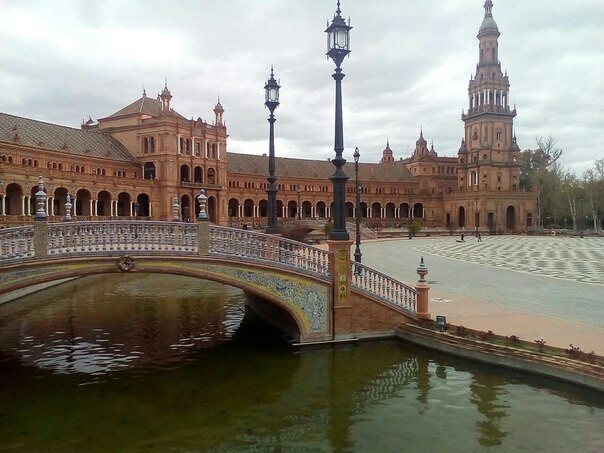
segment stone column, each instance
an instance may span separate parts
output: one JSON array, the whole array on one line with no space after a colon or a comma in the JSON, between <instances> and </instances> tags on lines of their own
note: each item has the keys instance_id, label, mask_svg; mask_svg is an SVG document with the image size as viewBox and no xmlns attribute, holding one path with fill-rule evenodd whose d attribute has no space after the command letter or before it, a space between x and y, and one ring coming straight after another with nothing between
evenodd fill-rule
<instances>
[{"instance_id":1,"label":"stone column","mask_svg":"<svg viewBox=\"0 0 604 453\"><path fill-rule=\"evenodd\" d=\"M42 176L39 176L38 191L35 196L36 198L36 213L34 219L34 236L33 240L34 244L34 255L36 259L46 258L48 255L48 224L47 222L48 218L46 208L47 210L47 196L44 190L44 184Z\"/></svg>"},{"instance_id":2,"label":"stone column","mask_svg":"<svg viewBox=\"0 0 604 453\"><path fill-rule=\"evenodd\" d=\"M418 318L430 319L429 306L429 290L430 288L425 279L425 275L427 275L428 271L427 267L425 266L423 257L421 257L420 265L417 269L417 272L420 277L415 287L417 291L417 298L416 313Z\"/></svg>"},{"instance_id":3,"label":"stone column","mask_svg":"<svg viewBox=\"0 0 604 453\"><path fill-rule=\"evenodd\" d=\"M332 311L332 334L335 339L349 338L352 333L352 308L350 295L351 281L352 283L350 249L353 243L353 240L339 241L330 241L327 241L330 253L334 254L330 264L333 280Z\"/></svg>"},{"instance_id":4,"label":"stone column","mask_svg":"<svg viewBox=\"0 0 604 453\"><path fill-rule=\"evenodd\" d=\"M207 199L204 189L200 189L200 193L197 197L199 208L199 214L197 218L197 233L198 255L201 256L205 256L209 255L210 231L210 225L209 218L206 211Z\"/></svg>"}]
</instances>

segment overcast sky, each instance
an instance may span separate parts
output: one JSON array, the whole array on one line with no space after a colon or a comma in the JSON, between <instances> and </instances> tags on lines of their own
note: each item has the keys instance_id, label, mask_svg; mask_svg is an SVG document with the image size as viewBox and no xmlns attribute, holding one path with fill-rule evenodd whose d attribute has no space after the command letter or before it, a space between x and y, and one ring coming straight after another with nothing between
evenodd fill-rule
<instances>
[{"instance_id":1,"label":"overcast sky","mask_svg":"<svg viewBox=\"0 0 604 453\"><path fill-rule=\"evenodd\" d=\"M334 99L333 62L326 60L326 23L334 17L336 0L108 0L98 1L0 0L0 13L3 19L0 31L0 112L76 127L89 115L95 120L109 115L141 97L143 88L154 97L163 87L165 77L173 96L172 107L186 117L200 117L212 123L214 106L219 95L229 133L228 151L257 154L268 153L268 111L264 106L264 86L272 64L281 83L280 106L276 111L276 153L280 156L325 159L333 157ZM351 160L355 145L360 148L362 162L378 162L388 138L396 159L410 155L421 128L440 156L455 156L463 136L462 109L467 109L467 85L478 60L478 30L484 16L483 0L341 0L342 16L351 18L351 56L343 62L343 86L345 158ZM510 104L517 104L516 133L520 149L535 148L535 137L552 134L563 151L562 164L579 175L597 159L603 157L604 104L601 99L604 85L604 2L600 0L494 0L493 16L500 30L499 58L511 81Z\"/></svg>"}]
</instances>

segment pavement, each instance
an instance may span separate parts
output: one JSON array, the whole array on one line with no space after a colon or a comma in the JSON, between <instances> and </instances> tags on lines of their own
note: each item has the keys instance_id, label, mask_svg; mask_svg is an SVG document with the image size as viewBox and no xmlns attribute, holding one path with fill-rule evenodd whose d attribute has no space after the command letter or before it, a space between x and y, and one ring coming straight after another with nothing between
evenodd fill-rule
<instances>
[{"instance_id":1,"label":"pavement","mask_svg":"<svg viewBox=\"0 0 604 453\"><path fill-rule=\"evenodd\" d=\"M466 243L457 242L457 237L446 236L434 238L394 239L364 241L361 245L362 263L413 286L417 280L416 269L422 256L429 271L426 278L430 287L430 311L433 318L437 315L445 315L448 323L484 331L490 330L499 335L515 335L524 340L531 341L543 338L547 345L566 348L571 344L586 352L592 351L604 357L604 238L545 237L525 236L483 236L481 243L473 237L466 237Z\"/></svg>"}]
</instances>

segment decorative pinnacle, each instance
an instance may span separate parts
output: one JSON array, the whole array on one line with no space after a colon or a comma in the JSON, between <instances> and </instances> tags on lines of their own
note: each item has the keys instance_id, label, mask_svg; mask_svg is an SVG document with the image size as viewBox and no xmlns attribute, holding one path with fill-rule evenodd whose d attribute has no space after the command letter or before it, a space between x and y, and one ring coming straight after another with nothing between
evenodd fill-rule
<instances>
[{"instance_id":1,"label":"decorative pinnacle","mask_svg":"<svg viewBox=\"0 0 604 453\"><path fill-rule=\"evenodd\" d=\"M339 17L341 14L340 4L340 0L338 0L337 3L337 8L336 12Z\"/></svg>"},{"instance_id":2,"label":"decorative pinnacle","mask_svg":"<svg viewBox=\"0 0 604 453\"><path fill-rule=\"evenodd\" d=\"M419 267L417 268L417 272L420 277L419 282L425 282L425 275L429 274L428 273L428 270L426 264L425 266L423 255L421 258Z\"/></svg>"}]
</instances>

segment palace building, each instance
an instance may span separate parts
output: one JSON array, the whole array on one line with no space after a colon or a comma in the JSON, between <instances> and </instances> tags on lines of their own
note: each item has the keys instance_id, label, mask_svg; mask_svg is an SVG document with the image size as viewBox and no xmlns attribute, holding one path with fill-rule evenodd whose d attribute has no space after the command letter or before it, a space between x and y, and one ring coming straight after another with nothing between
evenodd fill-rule
<instances>
[{"instance_id":1,"label":"palace building","mask_svg":"<svg viewBox=\"0 0 604 453\"><path fill-rule=\"evenodd\" d=\"M191 221L198 215L197 196L203 188L208 198L207 210L211 221L223 225L251 224L260 229L267 222L268 156L227 152L228 133L223 120L224 110L219 99L213 110L214 120L211 124L201 119L186 119L172 107L172 95L166 83L156 98L146 94L115 113L95 121L89 119L78 129L0 113L0 227L33 222L38 177L43 176L47 194L47 211L51 221L64 220L68 196L73 205L72 220L83 220L132 218ZM536 203L536 194L519 190L520 152L512 127L516 109L509 106L509 79L502 71L498 53L499 30L492 16L492 0L485 0L485 15L478 34L479 56L475 75L469 80L467 109L462 115L464 135L456 157L439 157L433 145L429 146L421 130L412 155L397 159L387 142L379 163L359 163L362 220L371 226L403 225L415 218L427 227L477 229L494 232L523 232L532 227ZM277 216L282 221L299 218L327 219L331 217L333 163L327 161L276 157L275 173L277 178ZM351 221L355 214L355 178L349 178L346 190L346 212ZM350 177L353 167L349 165L345 168Z\"/></svg>"}]
</instances>

